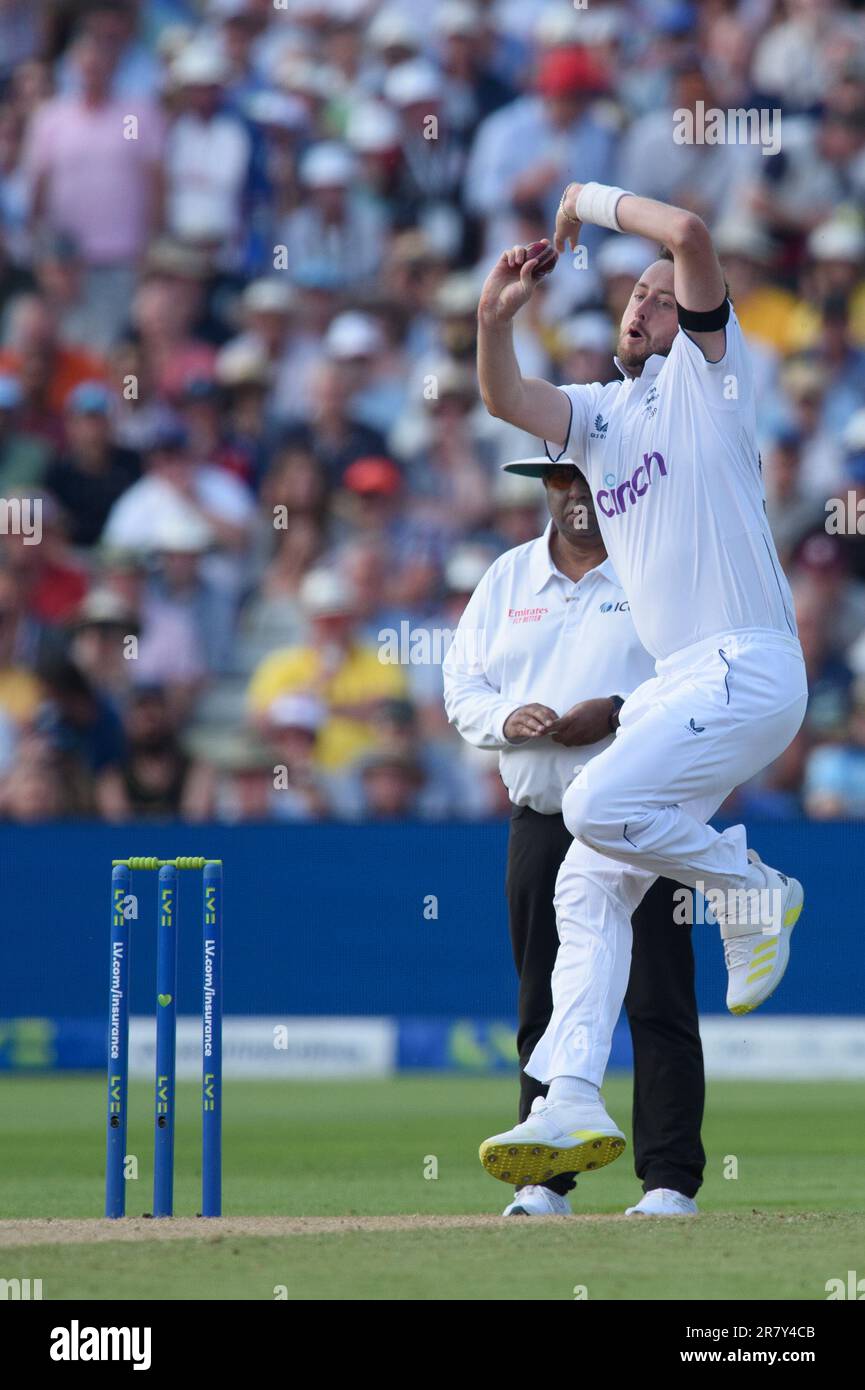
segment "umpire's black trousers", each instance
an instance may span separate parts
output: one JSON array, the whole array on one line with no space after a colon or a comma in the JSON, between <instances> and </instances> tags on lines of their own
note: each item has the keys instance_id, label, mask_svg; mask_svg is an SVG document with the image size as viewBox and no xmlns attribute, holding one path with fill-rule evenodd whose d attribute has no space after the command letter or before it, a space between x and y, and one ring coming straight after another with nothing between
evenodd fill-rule
<instances>
[{"instance_id":1,"label":"umpire's black trousers","mask_svg":"<svg viewBox=\"0 0 865 1390\"><path fill-rule=\"evenodd\" d=\"M636 1171L645 1191L666 1186L693 1198L701 1185L705 1156L700 1136L705 1085L694 983L694 962L690 929L674 922L672 894L678 885L661 878L652 886L633 916L633 957L625 1005L630 1024L634 1056L633 1135ZM557 872L572 840L561 815L542 815L526 807L513 807L510 824L507 881L511 941L519 980L519 1021L518 1044L521 1072L520 1121L528 1115L533 1100L548 1089L523 1071L526 1063L547 1025L552 1011L551 976L559 943L553 901ZM546 1185L563 1194L575 1185L573 1175L563 1174Z\"/></svg>"}]
</instances>

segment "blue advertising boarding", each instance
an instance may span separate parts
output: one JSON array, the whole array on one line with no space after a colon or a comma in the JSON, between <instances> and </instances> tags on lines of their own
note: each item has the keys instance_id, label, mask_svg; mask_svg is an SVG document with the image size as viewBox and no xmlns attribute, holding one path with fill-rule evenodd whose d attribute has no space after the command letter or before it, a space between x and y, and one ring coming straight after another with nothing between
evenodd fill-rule
<instances>
[{"instance_id":1,"label":"blue advertising boarding","mask_svg":"<svg viewBox=\"0 0 865 1390\"><path fill-rule=\"evenodd\" d=\"M96 1037L102 1047L107 998L110 859L135 855L207 855L225 860L225 1012L229 1015L373 1015L400 1018L402 1061L428 1061L432 1023L474 1020L474 1029L461 1039L469 1057L481 1030L495 1052L515 1012L514 972L508 945L504 892L507 827L503 823L473 824L269 825L116 827L100 825L5 826L0 841L0 1066L25 1065L29 1047L36 1064L44 1049L45 1020L62 1020L66 1038L78 1037L88 1059ZM750 839L766 859L803 879L807 908L796 930L794 955L782 991L764 1006L762 1013L860 1015L865 1007L865 921L865 824L793 821L750 825ZM141 912L132 926L132 1014L153 1012L156 874L140 872L133 876ZM200 1008L201 874L180 874L179 1011L192 1014ZM694 928L700 1011L723 1012L724 970L715 927ZM9 1038L14 1035L15 1058L9 1057Z\"/></svg>"}]
</instances>

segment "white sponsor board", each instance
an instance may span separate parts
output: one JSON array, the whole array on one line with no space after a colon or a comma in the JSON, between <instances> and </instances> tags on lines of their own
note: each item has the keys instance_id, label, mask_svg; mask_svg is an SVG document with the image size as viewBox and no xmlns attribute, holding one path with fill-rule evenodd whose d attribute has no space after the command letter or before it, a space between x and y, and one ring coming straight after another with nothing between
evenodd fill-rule
<instances>
[{"instance_id":1,"label":"white sponsor board","mask_svg":"<svg viewBox=\"0 0 865 1390\"><path fill-rule=\"evenodd\" d=\"M732 1016L706 1016L700 1022L706 1075L713 1078L800 1080L865 1078L865 1018L856 1017L774 1016L762 1017L751 1015L740 1018Z\"/></svg>"},{"instance_id":2,"label":"white sponsor board","mask_svg":"<svg viewBox=\"0 0 865 1390\"><path fill-rule=\"evenodd\" d=\"M223 1068L226 1078L334 1079L344 1077L381 1077L393 1074L397 1065L398 1023L396 1019L354 1017L248 1017L227 1017L224 1021ZM865 1078L865 1018L814 1016L709 1016L700 1021L706 1076L717 1079L810 1080ZM200 1017L180 1017L177 1025L177 1078L198 1079L201 1073L202 1027ZM155 1024L152 1017L132 1018L130 1030L130 1074L152 1079L155 1065Z\"/></svg>"},{"instance_id":3,"label":"white sponsor board","mask_svg":"<svg viewBox=\"0 0 865 1390\"><path fill-rule=\"evenodd\" d=\"M223 1073L226 1078L316 1079L346 1077L377 1077L392 1074L396 1064L397 1026L394 1020L380 1018L322 1017L249 1017L225 1017L223 1027ZM177 1027L177 1079L193 1079L201 1076L202 1054L202 1025L200 1017L179 1017ZM155 1019L134 1017L130 1024L130 1075L153 1077L155 1062Z\"/></svg>"}]
</instances>

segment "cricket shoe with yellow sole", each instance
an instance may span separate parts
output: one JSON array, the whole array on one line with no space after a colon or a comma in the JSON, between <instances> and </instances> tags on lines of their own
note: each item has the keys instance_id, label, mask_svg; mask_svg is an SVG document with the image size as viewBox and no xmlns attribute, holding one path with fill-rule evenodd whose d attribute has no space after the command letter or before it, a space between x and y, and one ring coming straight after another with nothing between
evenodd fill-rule
<instances>
[{"instance_id":1,"label":"cricket shoe with yellow sole","mask_svg":"<svg viewBox=\"0 0 865 1390\"><path fill-rule=\"evenodd\" d=\"M760 930L749 929L749 924L729 919L720 923L728 975L727 1007L732 1014L741 1015L751 1012L764 1002L779 985L788 965L792 931L802 911L805 896L801 883L763 863L752 849L748 854L749 860L760 868L766 880L766 889L761 891L760 900L766 909L762 914Z\"/></svg>"},{"instance_id":2,"label":"cricket shoe with yellow sole","mask_svg":"<svg viewBox=\"0 0 865 1390\"><path fill-rule=\"evenodd\" d=\"M537 1097L527 1119L510 1130L487 1139L480 1147L479 1154L483 1166L490 1175L519 1188L529 1185L540 1184L561 1173L590 1171L607 1165L620 1156L626 1145L625 1137L608 1115L600 1099L591 1102L549 1101Z\"/></svg>"}]
</instances>

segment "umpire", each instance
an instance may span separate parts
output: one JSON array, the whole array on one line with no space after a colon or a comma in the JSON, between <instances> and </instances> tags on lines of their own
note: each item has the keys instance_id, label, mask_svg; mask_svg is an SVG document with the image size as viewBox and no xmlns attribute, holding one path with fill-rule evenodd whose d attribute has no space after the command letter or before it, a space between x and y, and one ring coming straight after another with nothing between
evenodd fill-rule
<instances>
[{"instance_id":1,"label":"umpire","mask_svg":"<svg viewBox=\"0 0 865 1390\"><path fill-rule=\"evenodd\" d=\"M551 519L542 537L502 554L485 574L466 607L444 665L445 704L450 722L474 746L500 750L500 770L512 804L508 849L507 888L511 942L519 980L520 1122L547 1088L526 1074L523 1067L550 1020L552 1005L550 981L559 944L553 902L556 877L571 840L561 814L562 795L579 768L611 742L623 699L654 672L654 663L637 640L623 591L605 551L588 485L575 463L536 458L503 465L507 471L542 478ZM705 1161L700 1135L705 1085L694 984L694 963L690 930L674 922L673 882L658 878L634 914L631 974L625 1002L634 1050L633 1129L636 1171L645 1195L627 1214L694 1215ZM544 1184L520 1188L504 1215L534 1215L570 1212L567 1194L575 1185L574 1174L563 1174Z\"/></svg>"}]
</instances>

